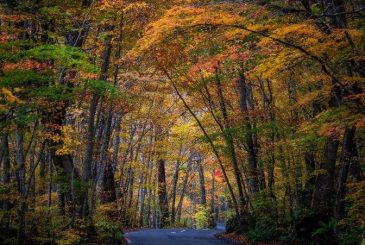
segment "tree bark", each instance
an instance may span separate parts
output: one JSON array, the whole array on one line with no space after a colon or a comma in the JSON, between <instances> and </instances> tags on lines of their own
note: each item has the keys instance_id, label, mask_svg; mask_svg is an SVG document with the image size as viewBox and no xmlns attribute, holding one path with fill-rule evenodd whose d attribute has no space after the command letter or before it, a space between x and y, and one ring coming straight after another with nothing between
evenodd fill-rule
<instances>
[{"instance_id":1,"label":"tree bark","mask_svg":"<svg viewBox=\"0 0 365 245\"><path fill-rule=\"evenodd\" d=\"M179 159L176 161L175 168L173 178L171 196L171 224L174 224L175 222L175 207L176 197L177 185L179 176L180 166L180 159ZM182 146L180 146L179 155L178 157L180 158L180 157L182 150Z\"/></svg>"},{"instance_id":2,"label":"tree bark","mask_svg":"<svg viewBox=\"0 0 365 245\"><path fill-rule=\"evenodd\" d=\"M24 145L24 130L21 126L17 125L16 128L16 158L17 168L16 173L18 181L18 188L20 195L20 203L18 209L18 223L17 244L24 244L25 230L25 221L26 203L25 196L26 190L25 167Z\"/></svg>"},{"instance_id":3,"label":"tree bark","mask_svg":"<svg viewBox=\"0 0 365 245\"><path fill-rule=\"evenodd\" d=\"M100 96L94 91L92 98L89 108L89 114L87 135L87 139L82 168L82 177L83 181L87 183L91 180L92 176L92 171L93 161L92 163L94 148L95 128L95 119L97 108L99 102ZM111 53L112 49L111 40L111 35L108 35L105 41L105 48L102 55L101 73L99 79L105 81L107 80ZM92 212L93 202L94 202L93 193L91 195L89 202L89 207L87 207L87 201L88 191L84 191L81 200L82 204L80 212L82 216L87 216L87 210ZM97 182L97 179L93 180Z\"/></svg>"},{"instance_id":4,"label":"tree bark","mask_svg":"<svg viewBox=\"0 0 365 245\"><path fill-rule=\"evenodd\" d=\"M198 163L197 161L198 167L197 165L199 175L200 189L200 204L205 206L207 204L206 197L205 181L204 174L203 165L202 167L201 159L199 159Z\"/></svg>"},{"instance_id":5,"label":"tree bark","mask_svg":"<svg viewBox=\"0 0 365 245\"><path fill-rule=\"evenodd\" d=\"M2 158L2 183L5 187L6 186L10 183L10 159L9 148L8 133L4 133L2 137L2 147L3 151ZM9 216L10 204L7 200L2 203L2 208L4 212L4 213L1 223L2 221L2 225L6 230L9 226Z\"/></svg>"},{"instance_id":6,"label":"tree bark","mask_svg":"<svg viewBox=\"0 0 365 245\"><path fill-rule=\"evenodd\" d=\"M101 198L100 196L101 203L105 203L112 202L116 200L115 190L114 173L110 161L108 161L107 157L112 130L111 126L112 124L112 119L113 107L110 101L109 109L107 115L107 119L105 123L104 130L104 134L102 139L102 143L100 153L100 163L99 161L101 172L100 174L101 178Z\"/></svg>"},{"instance_id":7,"label":"tree bark","mask_svg":"<svg viewBox=\"0 0 365 245\"><path fill-rule=\"evenodd\" d=\"M345 187L348 176L350 166L353 164L357 164L358 159L357 158L358 155L355 140L355 134L356 130L355 126L345 127L340 163L340 167L337 179L336 187L335 204L334 215L337 221L343 216L344 210L344 204L343 199L345 195Z\"/></svg>"},{"instance_id":8,"label":"tree bark","mask_svg":"<svg viewBox=\"0 0 365 245\"><path fill-rule=\"evenodd\" d=\"M187 166L186 174L184 178L180 195L180 197L177 209L177 222L180 223L181 219L182 208L183 202L185 195L188 181L192 166L193 162L189 159Z\"/></svg>"},{"instance_id":9,"label":"tree bark","mask_svg":"<svg viewBox=\"0 0 365 245\"><path fill-rule=\"evenodd\" d=\"M245 205L245 200L244 196L242 179L236 154L235 149L232 132L231 133L231 128L228 117L228 113L226 107L225 99L223 93L221 85L219 70L217 69L216 68L215 75L215 82L216 82L218 98L219 98L220 108L222 112L224 123L224 131L225 129L224 136L228 150L231 160L233 168L237 186L239 196L240 210L242 213Z\"/></svg>"},{"instance_id":10,"label":"tree bark","mask_svg":"<svg viewBox=\"0 0 365 245\"><path fill-rule=\"evenodd\" d=\"M254 194L259 191L258 175L257 156L257 149L254 143L253 134L253 130L248 113L248 101L249 99L248 90L245 77L243 71L241 70L239 75L238 82L239 91L240 97L240 109L243 116L243 122L245 129L245 141L248 153L248 163L249 185L249 189L250 193Z\"/></svg>"},{"instance_id":11,"label":"tree bark","mask_svg":"<svg viewBox=\"0 0 365 245\"><path fill-rule=\"evenodd\" d=\"M166 186L165 169L165 164L164 160L160 159L157 164L158 164L158 195L160 211L161 216L160 217L160 228L162 228L168 225L169 223L169 217L168 202Z\"/></svg>"}]
</instances>

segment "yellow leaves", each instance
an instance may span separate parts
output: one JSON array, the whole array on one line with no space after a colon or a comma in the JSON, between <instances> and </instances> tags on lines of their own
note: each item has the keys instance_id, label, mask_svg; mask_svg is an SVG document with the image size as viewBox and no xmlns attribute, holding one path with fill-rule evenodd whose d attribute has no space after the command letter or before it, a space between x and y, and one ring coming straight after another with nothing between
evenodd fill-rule
<instances>
[{"instance_id":1,"label":"yellow leaves","mask_svg":"<svg viewBox=\"0 0 365 245\"><path fill-rule=\"evenodd\" d=\"M80 242L82 238L83 237L81 236L85 234L80 234L81 233L77 230L72 229L68 229L62 232L62 239L59 239L57 243L59 245L71 245L76 244Z\"/></svg>"},{"instance_id":2,"label":"yellow leaves","mask_svg":"<svg viewBox=\"0 0 365 245\"><path fill-rule=\"evenodd\" d=\"M188 123L180 124L172 128L171 131L172 135L180 140L181 139L191 140L194 136L197 130L197 129L193 123L191 122Z\"/></svg>"},{"instance_id":3,"label":"yellow leaves","mask_svg":"<svg viewBox=\"0 0 365 245\"><path fill-rule=\"evenodd\" d=\"M3 89L1 91L5 98L9 103L14 103L18 100L17 97L15 97L11 91L5 88L1 88Z\"/></svg>"},{"instance_id":4,"label":"yellow leaves","mask_svg":"<svg viewBox=\"0 0 365 245\"><path fill-rule=\"evenodd\" d=\"M314 102L315 101L319 102L322 101L322 102L329 98L331 94L332 86L325 86L321 89L319 89L319 88L311 92L306 93L303 95L299 96L298 101L297 99L296 107L302 107L307 106Z\"/></svg>"},{"instance_id":5,"label":"yellow leaves","mask_svg":"<svg viewBox=\"0 0 365 245\"><path fill-rule=\"evenodd\" d=\"M303 54L298 51L294 50L282 49L279 53L275 53L275 52L257 65L253 70L253 74L256 76L261 76L266 79L271 79L279 76L282 75L282 72L288 70L286 69L291 68L295 66L298 62L302 61L303 55Z\"/></svg>"},{"instance_id":6,"label":"yellow leaves","mask_svg":"<svg viewBox=\"0 0 365 245\"><path fill-rule=\"evenodd\" d=\"M149 8L148 4L144 2L135 2L137 3L132 3L127 5L123 10L125 13L138 11L139 12L148 10Z\"/></svg>"},{"instance_id":7,"label":"yellow leaves","mask_svg":"<svg viewBox=\"0 0 365 245\"><path fill-rule=\"evenodd\" d=\"M13 92L6 88L1 88L0 91L0 99L3 98L4 100L3 104L0 104L0 112L3 111L7 110L9 106L9 104L20 104L24 103L23 101L16 97L13 93ZM19 92L20 90L21 89L17 88L13 90L16 92Z\"/></svg>"},{"instance_id":8,"label":"yellow leaves","mask_svg":"<svg viewBox=\"0 0 365 245\"><path fill-rule=\"evenodd\" d=\"M74 128L70 125L66 125L62 127L62 136L58 138L57 137L53 139L57 140L57 139L62 142L62 146L58 149L57 148L56 154L59 155L64 155L72 153L76 153L78 148L81 144L80 140L77 137L77 133L76 133Z\"/></svg>"},{"instance_id":9,"label":"yellow leaves","mask_svg":"<svg viewBox=\"0 0 365 245\"><path fill-rule=\"evenodd\" d=\"M146 52L153 51L156 46L163 44L170 35L189 32L193 29L208 26L227 26L236 24L245 20L238 14L236 8L236 13L228 8L228 10L220 6L212 5L214 6L193 7L181 6L172 8L166 12L162 18L151 24L146 29L145 36L138 42L137 47L132 51L137 55Z\"/></svg>"},{"instance_id":10,"label":"yellow leaves","mask_svg":"<svg viewBox=\"0 0 365 245\"><path fill-rule=\"evenodd\" d=\"M307 22L303 22L296 24L291 24L277 29L274 33L273 37L277 38L296 39L296 40L301 39L305 41L304 39L313 38L311 39L316 39L318 40L324 36L324 34L317 29L315 25L312 21L305 21Z\"/></svg>"},{"instance_id":11,"label":"yellow leaves","mask_svg":"<svg viewBox=\"0 0 365 245\"><path fill-rule=\"evenodd\" d=\"M224 34L220 37L224 40L228 41L241 40L247 37L251 32L245 31L238 29L234 28L232 29L227 31L223 33Z\"/></svg>"},{"instance_id":12,"label":"yellow leaves","mask_svg":"<svg viewBox=\"0 0 365 245\"><path fill-rule=\"evenodd\" d=\"M97 9L101 10L112 9L120 9L124 4L124 0L99 0L98 3Z\"/></svg>"}]
</instances>

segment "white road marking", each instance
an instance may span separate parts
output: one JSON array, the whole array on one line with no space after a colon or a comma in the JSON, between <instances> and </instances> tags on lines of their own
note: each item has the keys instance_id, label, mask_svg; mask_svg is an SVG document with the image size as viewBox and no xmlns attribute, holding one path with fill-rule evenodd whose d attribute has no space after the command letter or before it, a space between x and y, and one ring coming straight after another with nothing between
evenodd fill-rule
<instances>
[{"instance_id":1,"label":"white road marking","mask_svg":"<svg viewBox=\"0 0 365 245\"><path fill-rule=\"evenodd\" d=\"M170 233L177 233L174 231L172 232Z\"/></svg>"},{"instance_id":2,"label":"white road marking","mask_svg":"<svg viewBox=\"0 0 365 245\"><path fill-rule=\"evenodd\" d=\"M129 244L132 243L130 239L126 238L126 239Z\"/></svg>"},{"instance_id":3,"label":"white road marking","mask_svg":"<svg viewBox=\"0 0 365 245\"><path fill-rule=\"evenodd\" d=\"M179 232L185 232L187 230L182 230Z\"/></svg>"}]
</instances>

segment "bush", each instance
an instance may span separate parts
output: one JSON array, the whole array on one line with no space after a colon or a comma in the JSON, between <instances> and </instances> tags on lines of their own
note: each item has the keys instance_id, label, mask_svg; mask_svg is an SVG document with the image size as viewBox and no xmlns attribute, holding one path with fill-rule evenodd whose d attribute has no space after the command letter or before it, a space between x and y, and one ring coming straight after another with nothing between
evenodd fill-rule
<instances>
[{"instance_id":1,"label":"bush","mask_svg":"<svg viewBox=\"0 0 365 245\"><path fill-rule=\"evenodd\" d=\"M276 207L273 202L273 200L269 193L265 192L266 191L261 191L254 196L251 201L254 212L254 218L257 226L264 227L277 225L277 219L278 221Z\"/></svg>"},{"instance_id":2,"label":"bush","mask_svg":"<svg viewBox=\"0 0 365 245\"><path fill-rule=\"evenodd\" d=\"M354 245L363 244L364 242L362 244L363 238L365 235L365 226L361 227L354 227L349 230L341 235L340 242L341 245Z\"/></svg>"},{"instance_id":3,"label":"bush","mask_svg":"<svg viewBox=\"0 0 365 245\"><path fill-rule=\"evenodd\" d=\"M108 240L112 240L112 243L122 240L122 235L123 235L120 229L120 223L118 219L117 208L115 203L110 203L112 204L103 204L98 206L94 216L93 219L97 233L99 238L102 238Z\"/></svg>"},{"instance_id":4,"label":"bush","mask_svg":"<svg viewBox=\"0 0 365 245\"><path fill-rule=\"evenodd\" d=\"M226 230L228 233L237 232L242 234L255 227L255 221L251 214L247 213L244 213L240 215L240 217L235 216L230 218L227 222L226 225Z\"/></svg>"},{"instance_id":5,"label":"bush","mask_svg":"<svg viewBox=\"0 0 365 245\"><path fill-rule=\"evenodd\" d=\"M199 205L197 209L197 211L194 216L195 221L196 223L196 227L199 229L204 229L209 227L210 226L209 223L210 223L209 221L210 213L208 208L204 206L200 205Z\"/></svg>"},{"instance_id":6,"label":"bush","mask_svg":"<svg viewBox=\"0 0 365 245\"><path fill-rule=\"evenodd\" d=\"M247 237L252 241L257 242L267 242L273 240L275 237L276 231L274 227L256 227L252 229L251 229L247 232L246 233Z\"/></svg>"},{"instance_id":7,"label":"bush","mask_svg":"<svg viewBox=\"0 0 365 245\"><path fill-rule=\"evenodd\" d=\"M313 232L312 233L312 237L317 241L321 243L331 244L331 241L332 243L334 239L333 238L335 234L336 222L337 221L333 218L329 218L331 219L327 222L320 221L319 223L319 227Z\"/></svg>"}]
</instances>

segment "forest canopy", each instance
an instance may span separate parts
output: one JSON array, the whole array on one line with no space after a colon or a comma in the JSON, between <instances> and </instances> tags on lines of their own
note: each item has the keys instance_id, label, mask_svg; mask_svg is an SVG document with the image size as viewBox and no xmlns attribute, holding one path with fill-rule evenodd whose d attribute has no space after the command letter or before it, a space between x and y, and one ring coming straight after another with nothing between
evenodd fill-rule
<instances>
[{"instance_id":1,"label":"forest canopy","mask_svg":"<svg viewBox=\"0 0 365 245\"><path fill-rule=\"evenodd\" d=\"M0 0L0 244L125 244L124 232L132 228L152 227L157 228L177 227L212 228L218 223L225 223L226 234L241 239L243 244L363 244L365 239L365 24L365 5L363 0L147 0Z\"/></svg>"}]
</instances>

